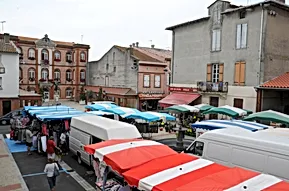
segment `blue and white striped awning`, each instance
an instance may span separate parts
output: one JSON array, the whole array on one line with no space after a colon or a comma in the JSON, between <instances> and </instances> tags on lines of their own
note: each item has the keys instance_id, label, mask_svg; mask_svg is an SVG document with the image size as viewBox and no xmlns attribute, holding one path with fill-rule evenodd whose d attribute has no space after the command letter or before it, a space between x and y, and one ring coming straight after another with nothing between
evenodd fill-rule
<instances>
[{"instance_id":1,"label":"blue and white striped awning","mask_svg":"<svg viewBox=\"0 0 289 191\"><path fill-rule=\"evenodd\" d=\"M270 126L265 125L253 122L250 122L238 120L207 120L205 121L197 122L191 125L192 128L199 129L210 130L226 128L242 128L253 132L270 128Z\"/></svg>"}]
</instances>

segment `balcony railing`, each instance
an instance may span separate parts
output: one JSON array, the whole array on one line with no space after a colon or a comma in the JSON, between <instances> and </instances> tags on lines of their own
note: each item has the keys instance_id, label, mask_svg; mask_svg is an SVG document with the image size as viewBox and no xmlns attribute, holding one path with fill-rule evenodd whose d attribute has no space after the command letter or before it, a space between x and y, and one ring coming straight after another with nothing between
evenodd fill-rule
<instances>
[{"instance_id":1,"label":"balcony railing","mask_svg":"<svg viewBox=\"0 0 289 191\"><path fill-rule=\"evenodd\" d=\"M228 91L228 82L207 82L203 81L205 82L198 82L197 81L198 91L203 92L216 92L227 93Z\"/></svg>"},{"instance_id":2,"label":"balcony railing","mask_svg":"<svg viewBox=\"0 0 289 191\"><path fill-rule=\"evenodd\" d=\"M41 60L40 64L41 62L41 66L43 66L46 67L44 66L48 67L49 65L49 60Z\"/></svg>"}]
</instances>

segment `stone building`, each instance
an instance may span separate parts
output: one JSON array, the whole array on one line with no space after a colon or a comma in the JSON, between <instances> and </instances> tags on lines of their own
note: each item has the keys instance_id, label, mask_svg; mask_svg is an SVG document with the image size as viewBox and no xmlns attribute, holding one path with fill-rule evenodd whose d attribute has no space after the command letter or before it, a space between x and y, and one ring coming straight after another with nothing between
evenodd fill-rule
<instances>
[{"instance_id":1,"label":"stone building","mask_svg":"<svg viewBox=\"0 0 289 191\"><path fill-rule=\"evenodd\" d=\"M263 2L245 6L240 6L234 5L227 1L217 0L208 7L208 16L195 20L169 27L166 29L172 31L173 50L172 63L172 87L179 87L194 88L201 97L203 103L207 103L216 106L229 105L254 111L256 110L256 92L255 87L289 70L289 6L285 4L285 0L273 1L268 0Z\"/></svg>"}]
</instances>

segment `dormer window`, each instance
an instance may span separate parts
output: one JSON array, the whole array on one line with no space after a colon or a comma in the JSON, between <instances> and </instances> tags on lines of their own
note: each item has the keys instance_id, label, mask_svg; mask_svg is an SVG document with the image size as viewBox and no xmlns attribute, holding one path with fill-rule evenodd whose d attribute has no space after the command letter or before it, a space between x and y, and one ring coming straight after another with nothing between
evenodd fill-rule
<instances>
[{"instance_id":1,"label":"dormer window","mask_svg":"<svg viewBox=\"0 0 289 191\"><path fill-rule=\"evenodd\" d=\"M66 55L66 60L68 63L72 63L72 53L71 52L67 52Z\"/></svg>"},{"instance_id":2,"label":"dormer window","mask_svg":"<svg viewBox=\"0 0 289 191\"><path fill-rule=\"evenodd\" d=\"M213 20L214 24L220 24L221 22L221 7L220 6L216 6L213 10Z\"/></svg>"},{"instance_id":3,"label":"dormer window","mask_svg":"<svg viewBox=\"0 0 289 191\"><path fill-rule=\"evenodd\" d=\"M244 19L246 16L246 12L247 11L243 10L242 11L241 10L239 14L240 18L240 19Z\"/></svg>"}]
</instances>

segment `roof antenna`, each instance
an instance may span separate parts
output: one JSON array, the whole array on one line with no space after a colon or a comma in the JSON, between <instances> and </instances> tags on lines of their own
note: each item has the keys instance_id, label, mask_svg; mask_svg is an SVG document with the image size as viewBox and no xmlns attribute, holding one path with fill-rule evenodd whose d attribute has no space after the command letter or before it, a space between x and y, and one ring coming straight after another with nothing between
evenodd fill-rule
<instances>
[{"instance_id":1,"label":"roof antenna","mask_svg":"<svg viewBox=\"0 0 289 191\"><path fill-rule=\"evenodd\" d=\"M6 21L0 21L0 22L2 25L2 29L1 30L3 34L4 32L4 23L6 23Z\"/></svg>"},{"instance_id":2,"label":"roof antenna","mask_svg":"<svg viewBox=\"0 0 289 191\"><path fill-rule=\"evenodd\" d=\"M83 39L84 35L81 35L81 43L83 43Z\"/></svg>"},{"instance_id":3,"label":"roof antenna","mask_svg":"<svg viewBox=\"0 0 289 191\"><path fill-rule=\"evenodd\" d=\"M151 44L152 45L153 45L152 42L152 40L149 40Z\"/></svg>"}]
</instances>

